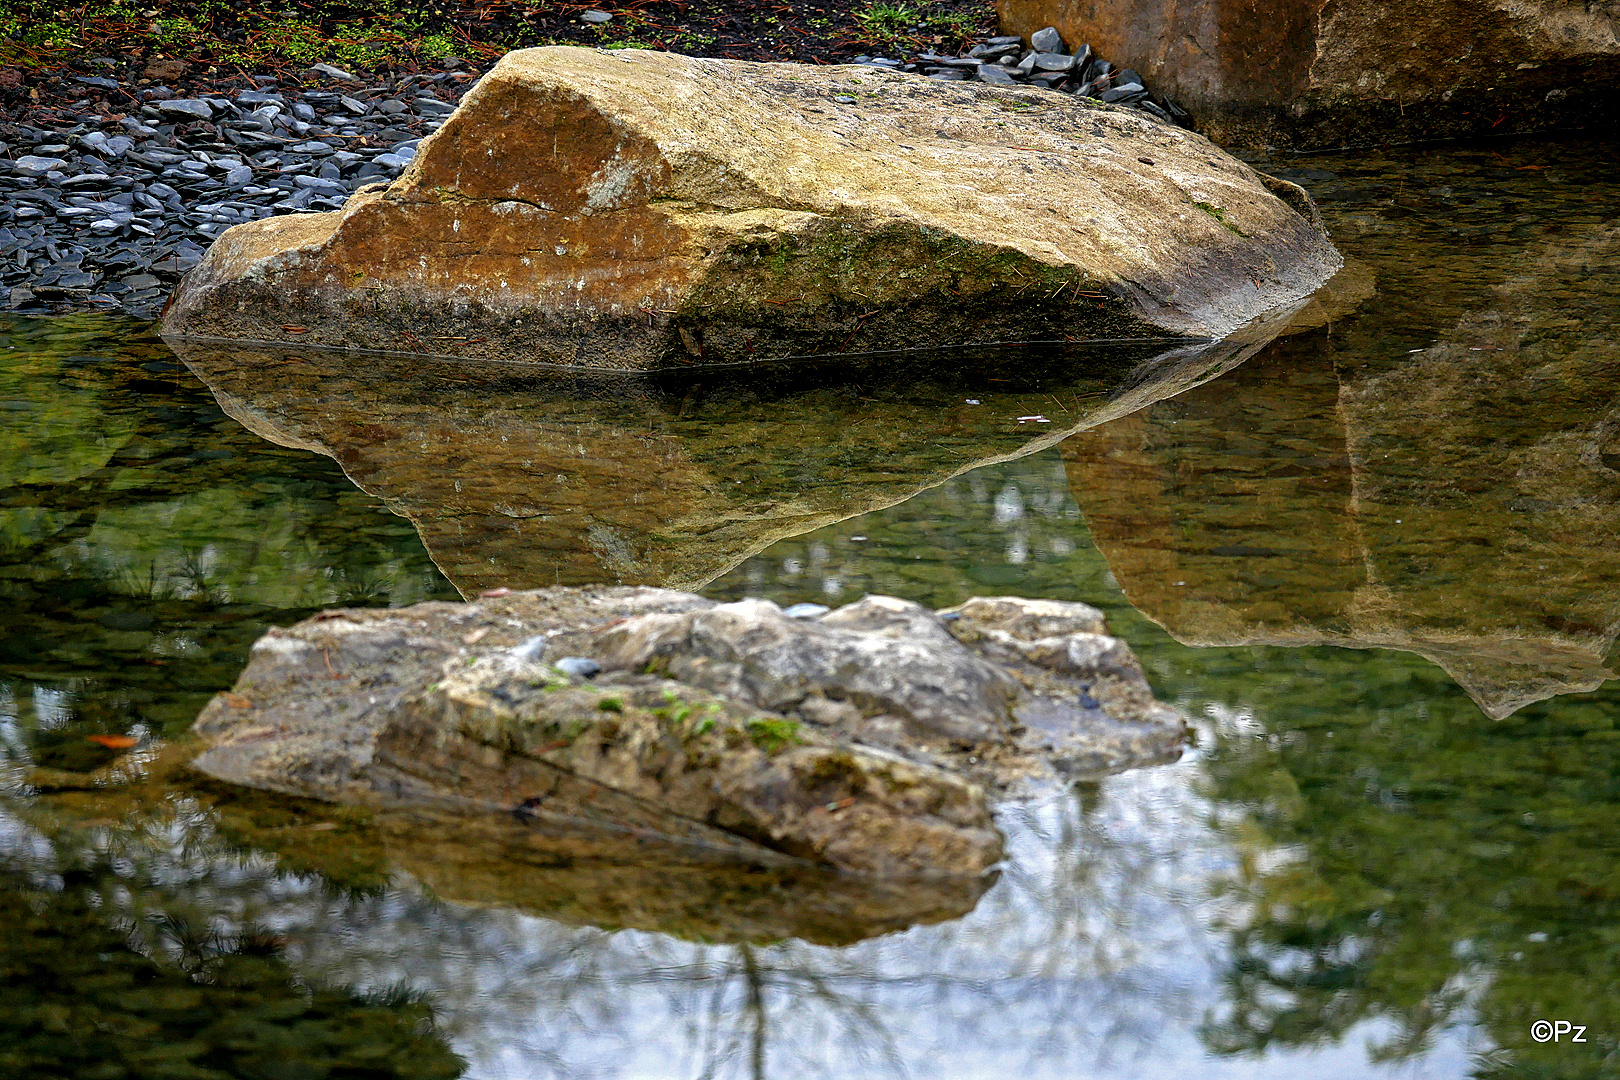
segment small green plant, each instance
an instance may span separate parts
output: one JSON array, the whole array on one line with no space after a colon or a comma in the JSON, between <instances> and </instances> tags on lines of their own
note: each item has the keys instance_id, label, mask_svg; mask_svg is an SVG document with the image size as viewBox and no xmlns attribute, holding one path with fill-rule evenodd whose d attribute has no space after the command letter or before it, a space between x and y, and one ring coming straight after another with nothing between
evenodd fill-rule
<instances>
[{"instance_id":1,"label":"small green plant","mask_svg":"<svg viewBox=\"0 0 1620 1080\"><path fill-rule=\"evenodd\" d=\"M623 701L617 697L602 697L597 703L597 709L601 711L619 713L623 711Z\"/></svg>"},{"instance_id":2,"label":"small green plant","mask_svg":"<svg viewBox=\"0 0 1620 1080\"><path fill-rule=\"evenodd\" d=\"M747 735L754 745L768 754L774 754L787 745L801 742L798 723L792 720L760 717L748 720L745 725Z\"/></svg>"},{"instance_id":3,"label":"small green plant","mask_svg":"<svg viewBox=\"0 0 1620 1080\"><path fill-rule=\"evenodd\" d=\"M441 60L453 54L454 46L448 35L440 33L429 35L422 39L418 46L418 51L424 58L432 60Z\"/></svg>"},{"instance_id":4,"label":"small green plant","mask_svg":"<svg viewBox=\"0 0 1620 1080\"><path fill-rule=\"evenodd\" d=\"M902 36L902 30L919 22L922 16L919 8L890 0L870 0L866 8L852 13L870 40L879 43L891 42Z\"/></svg>"},{"instance_id":5,"label":"small green plant","mask_svg":"<svg viewBox=\"0 0 1620 1080\"><path fill-rule=\"evenodd\" d=\"M977 32L977 20L974 15L964 12L937 13L928 17L926 25L948 37L968 38Z\"/></svg>"},{"instance_id":6,"label":"small green plant","mask_svg":"<svg viewBox=\"0 0 1620 1080\"><path fill-rule=\"evenodd\" d=\"M1221 224L1227 229L1238 236L1246 236L1247 234L1233 224L1227 221L1224 209L1213 204L1205 202L1194 202L1196 206Z\"/></svg>"}]
</instances>

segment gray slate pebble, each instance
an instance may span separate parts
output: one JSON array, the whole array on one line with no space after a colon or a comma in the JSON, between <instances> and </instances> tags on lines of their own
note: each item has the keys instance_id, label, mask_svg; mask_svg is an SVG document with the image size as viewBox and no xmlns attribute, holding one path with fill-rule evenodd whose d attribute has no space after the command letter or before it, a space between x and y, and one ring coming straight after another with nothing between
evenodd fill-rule
<instances>
[{"instance_id":1,"label":"gray slate pebble","mask_svg":"<svg viewBox=\"0 0 1620 1080\"><path fill-rule=\"evenodd\" d=\"M12 162L12 167L15 172L27 176L42 176L50 171L60 169L66 165L66 160L59 158L55 158L32 155L25 155Z\"/></svg>"},{"instance_id":2,"label":"gray slate pebble","mask_svg":"<svg viewBox=\"0 0 1620 1080\"><path fill-rule=\"evenodd\" d=\"M156 109L165 119L182 122L190 120L210 121L213 117L213 109L207 102L196 99L172 99L156 102Z\"/></svg>"},{"instance_id":3,"label":"gray slate pebble","mask_svg":"<svg viewBox=\"0 0 1620 1080\"><path fill-rule=\"evenodd\" d=\"M562 673L573 678L590 679L601 671L601 665L593 659L585 657L565 657L556 661L553 666Z\"/></svg>"},{"instance_id":4,"label":"gray slate pebble","mask_svg":"<svg viewBox=\"0 0 1620 1080\"><path fill-rule=\"evenodd\" d=\"M1049 26L1037 31L1031 35L1029 42L1031 48L1043 53L1057 53L1062 51L1063 43L1059 31L1054 27Z\"/></svg>"}]
</instances>

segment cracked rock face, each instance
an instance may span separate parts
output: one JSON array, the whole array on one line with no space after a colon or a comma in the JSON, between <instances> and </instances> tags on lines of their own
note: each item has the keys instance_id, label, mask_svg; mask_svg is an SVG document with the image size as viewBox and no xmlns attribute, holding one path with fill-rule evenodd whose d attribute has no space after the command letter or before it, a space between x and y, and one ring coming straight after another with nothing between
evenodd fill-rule
<instances>
[{"instance_id":1,"label":"cracked rock face","mask_svg":"<svg viewBox=\"0 0 1620 1080\"><path fill-rule=\"evenodd\" d=\"M1309 295L1342 265L1302 191L1258 174L1197 136L1123 110L1028 89L951 85L900 72L700 59L665 53L552 47L510 53L483 79L394 184L360 189L340 212L262 220L228 229L174 294L162 325L167 336L267 340L629 370L980 341L1180 335L1217 338Z\"/></svg>"},{"instance_id":2,"label":"cracked rock face","mask_svg":"<svg viewBox=\"0 0 1620 1080\"><path fill-rule=\"evenodd\" d=\"M210 702L196 729L211 745L194 764L222 781L328 801L579 824L757 855L766 864L787 856L876 877L981 877L1002 857L1001 838L990 815L991 797L1046 779L1093 776L1179 758L1187 730L1180 714L1156 701L1127 645L1107 635L1101 614L1083 604L980 598L940 613L889 597L871 597L815 618L791 618L767 600L718 604L695 595L651 588L558 589L487 598L475 604L425 604L396 611L334 611L261 638L236 688Z\"/></svg>"}]
</instances>

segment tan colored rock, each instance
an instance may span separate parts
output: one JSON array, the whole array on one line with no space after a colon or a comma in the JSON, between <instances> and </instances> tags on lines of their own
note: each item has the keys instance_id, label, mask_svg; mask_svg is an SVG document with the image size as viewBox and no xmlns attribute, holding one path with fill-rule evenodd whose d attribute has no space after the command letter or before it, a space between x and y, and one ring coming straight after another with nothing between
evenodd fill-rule
<instances>
[{"instance_id":1,"label":"tan colored rock","mask_svg":"<svg viewBox=\"0 0 1620 1080\"><path fill-rule=\"evenodd\" d=\"M1053 24L1072 48L1087 42L1102 56L1143 73L1152 89L1170 95L1193 113L1200 130L1222 145L1310 149L1614 125L1611 101L1620 87L1620 25L1607 5L1563 0L1341 0L1214 0L1193 4L1159 0L1104 5L1094 0L996 0L1002 31L1025 35Z\"/></svg>"},{"instance_id":2,"label":"tan colored rock","mask_svg":"<svg viewBox=\"0 0 1620 1080\"><path fill-rule=\"evenodd\" d=\"M1557 694L1591 690L1619 675L1620 592L1609 586L1620 574L1620 351L1608 330L1616 301L1613 267L1620 256L1620 225L1610 222L1548 237L1490 268L1511 272L1441 342L1399 360L1340 354L1337 370L1324 367L1317 352L1290 359L1282 348L1175 400L1071 439L1063 445L1073 492L1110 567L1133 604L1187 644L1339 645L1404 649L1434 660L1494 718Z\"/></svg>"},{"instance_id":3,"label":"tan colored rock","mask_svg":"<svg viewBox=\"0 0 1620 1080\"><path fill-rule=\"evenodd\" d=\"M1303 299L1341 265L1325 235L1268 187L1310 210L1302 191L1261 176L1197 136L1129 112L1034 90L951 84L865 67L762 65L649 52L554 47L510 53L484 78L393 185L363 189L338 213L272 218L227 229L176 292L162 322L166 336L267 340L628 369L982 341L1158 335L1222 337L1259 316Z\"/></svg>"},{"instance_id":4,"label":"tan colored rock","mask_svg":"<svg viewBox=\"0 0 1620 1080\"><path fill-rule=\"evenodd\" d=\"M983 876L1002 856L988 795L1044 779L1093 777L1179 758L1186 738L1185 718L1156 700L1128 646L1105 634L1101 614L1084 605L1002 598L937 613L894 598L872 597L818 617L791 618L766 600L719 604L692 594L655 589L545 589L459 605L436 603L392 611L337 611L264 635L234 689L210 702L194 729L209 744L194 765L212 777L262 790L382 809L412 808L632 833L774 863L785 855L877 877Z\"/></svg>"}]
</instances>

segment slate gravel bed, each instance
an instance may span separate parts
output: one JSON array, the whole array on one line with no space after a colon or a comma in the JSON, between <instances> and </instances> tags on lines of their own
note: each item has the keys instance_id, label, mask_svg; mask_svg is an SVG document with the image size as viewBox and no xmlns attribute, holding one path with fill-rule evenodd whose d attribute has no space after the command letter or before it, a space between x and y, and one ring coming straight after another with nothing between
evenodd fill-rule
<instances>
[{"instance_id":1,"label":"slate gravel bed","mask_svg":"<svg viewBox=\"0 0 1620 1080\"><path fill-rule=\"evenodd\" d=\"M255 87L201 97L179 97L164 85L139 89L139 109L116 119L92 113L0 125L0 309L24 315L88 309L120 310L141 317L155 317L180 275L195 266L212 240L233 224L273 215L337 210L358 187L395 178L412 157L421 138L441 125L471 80L461 72L422 73L371 84L330 68L324 89L282 89L270 78L254 78Z\"/></svg>"},{"instance_id":2,"label":"slate gravel bed","mask_svg":"<svg viewBox=\"0 0 1620 1080\"><path fill-rule=\"evenodd\" d=\"M337 210L360 186L393 180L411 160L422 137L439 127L475 77L452 59L443 71L367 79L321 64L310 70L319 89L282 88L274 77L261 76L200 96L183 96L165 85L132 87L95 75L69 75L72 81L121 94L132 103L124 114L46 112L0 124L0 309L31 316L97 308L154 319L180 276L198 263L210 243L231 225L273 215ZM1030 85L1134 108L1165 122L1188 123L1189 117L1172 102L1151 95L1135 71L1116 68L1084 46L1069 51L1050 27L1030 37L992 37L956 57L922 53L908 59L861 55L855 62L921 74L937 80Z\"/></svg>"},{"instance_id":3,"label":"slate gravel bed","mask_svg":"<svg viewBox=\"0 0 1620 1080\"><path fill-rule=\"evenodd\" d=\"M1191 127L1191 116L1173 100L1150 93L1141 74L1129 68L1120 68L1095 54L1088 43L1072 49L1062 39L1057 28L1047 27L1033 33L1027 42L1018 36L995 36L973 46L959 58L922 52L909 62L878 56L860 56L854 62L924 74L940 81L978 81L995 85L1030 85L1133 108L1164 122Z\"/></svg>"}]
</instances>

